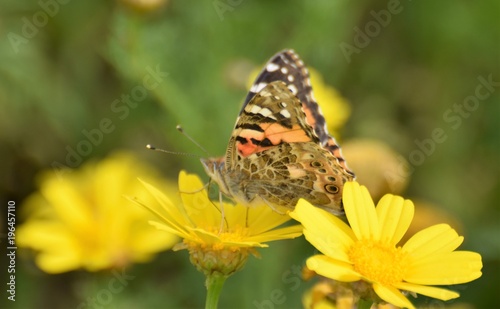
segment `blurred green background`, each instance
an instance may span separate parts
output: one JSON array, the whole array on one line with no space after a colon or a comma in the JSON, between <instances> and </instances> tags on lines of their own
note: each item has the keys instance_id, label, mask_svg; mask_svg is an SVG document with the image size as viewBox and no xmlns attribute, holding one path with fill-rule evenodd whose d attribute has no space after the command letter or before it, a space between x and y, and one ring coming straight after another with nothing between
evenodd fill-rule
<instances>
[{"instance_id":1,"label":"blurred green background","mask_svg":"<svg viewBox=\"0 0 500 309\"><path fill-rule=\"evenodd\" d=\"M133 151L146 163L151 164L167 178L175 180L181 168L204 175L199 161L192 157L159 154L145 149L147 143L169 150L205 155L174 128L178 123L213 155L222 155L246 90L245 84L249 70L259 67L275 53L285 48L292 48L351 104L352 114L342 132L342 139L373 138L386 143L407 159L418 146L415 142L431 138L435 128L441 128L447 136L423 162L415 165L405 197L425 199L454 215L460 221L466 241L460 248L480 252L485 262L481 279L455 288L463 295L447 305L463 308L492 308L500 306L498 298L500 271L500 180L500 1L438 1L263 1L248 0L192 1L165 0L79 1L4 1L0 2L0 127L1 193L4 206L9 198L19 204L37 188L34 177L39 171L53 167L55 161L68 166L68 147L75 149L85 137L82 131L98 128L102 119L110 118L116 128L71 167L76 168L88 159L104 157L118 148ZM301 308L300 298L311 282L296 283L289 271L300 268L305 258L315 252L304 240L272 243L269 249L261 249L262 259L250 258L244 270L228 279L220 300L220 308L254 308L278 289L284 293L285 300L274 308ZM187 252L161 252L152 263L133 265L128 272L136 277L123 292L115 295L108 308L194 308L204 306L204 277L188 261ZM48 275L37 269L32 260L18 251L17 301L13 305L2 291L1 308L76 308L81 302L80 282L91 277L97 285L107 283L97 275L78 271L57 275ZM159 85L141 95L135 106L112 102L132 93L151 70L161 70ZM487 96L472 107L463 103L470 96L474 96L482 78L494 81ZM421 305L440 309L444 303L420 297ZM394 10L387 18L380 10Z\"/></svg>"}]
</instances>

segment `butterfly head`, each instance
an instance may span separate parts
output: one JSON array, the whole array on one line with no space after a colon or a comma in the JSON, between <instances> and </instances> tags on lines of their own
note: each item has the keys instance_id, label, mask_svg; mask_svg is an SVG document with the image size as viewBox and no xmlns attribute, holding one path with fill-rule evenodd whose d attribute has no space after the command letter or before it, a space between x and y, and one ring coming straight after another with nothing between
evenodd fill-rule
<instances>
[{"instance_id":1,"label":"butterfly head","mask_svg":"<svg viewBox=\"0 0 500 309\"><path fill-rule=\"evenodd\" d=\"M225 194L230 195L227 186L223 173L225 165L223 156L218 158L201 158L200 160L205 171L212 181L216 182L219 186L219 189Z\"/></svg>"}]
</instances>

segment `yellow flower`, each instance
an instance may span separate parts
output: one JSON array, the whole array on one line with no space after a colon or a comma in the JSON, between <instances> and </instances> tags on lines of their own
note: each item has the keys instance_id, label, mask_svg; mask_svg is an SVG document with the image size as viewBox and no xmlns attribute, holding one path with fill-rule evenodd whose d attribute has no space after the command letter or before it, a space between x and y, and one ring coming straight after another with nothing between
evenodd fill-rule
<instances>
[{"instance_id":1,"label":"yellow flower","mask_svg":"<svg viewBox=\"0 0 500 309\"><path fill-rule=\"evenodd\" d=\"M336 89L324 83L323 78L319 72L312 68L308 68L310 75L311 83L315 98L321 109L325 118L328 128L330 134L338 138L339 134L338 132L343 126L349 117L351 112L349 103L340 95ZM260 72L260 68L251 72L248 81L248 89L250 87Z\"/></svg>"},{"instance_id":2,"label":"yellow flower","mask_svg":"<svg viewBox=\"0 0 500 309\"><path fill-rule=\"evenodd\" d=\"M324 254L308 258L306 263L307 267L322 276L339 281L348 282L362 281L370 283L376 294L383 300L397 306L415 308L401 291L412 292L443 300L453 299L460 295L456 292L432 286L459 284L480 278L482 265L481 257L478 253L465 251L454 251L464 240L452 228L445 224L434 225L417 233L401 246L396 246L407 230L413 218L414 207L411 201L389 194L382 197L376 209L367 189L355 182L347 182L344 188L343 199L347 218L352 228L336 217L311 205L304 200L300 200L291 216L302 223L306 239Z\"/></svg>"},{"instance_id":3,"label":"yellow flower","mask_svg":"<svg viewBox=\"0 0 500 309\"><path fill-rule=\"evenodd\" d=\"M121 3L127 7L138 13L144 13L153 12L158 10L167 5L168 5L169 1L167 0L120 0Z\"/></svg>"},{"instance_id":4,"label":"yellow flower","mask_svg":"<svg viewBox=\"0 0 500 309\"><path fill-rule=\"evenodd\" d=\"M28 217L23 225L19 227L17 235L18 246L34 249L36 253L36 263L44 271L50 273L59 273L81 268L91 271L123 267L132 262L145 262L151 259L155 253L170 248L178 240L174 235L158 231L146 222L152 215L129 201L123 195L136 195L148 198L147 193L137 179L138 172L144 176L154 175L148 168L140 164L138 159L128 153L119 153L97 163L87 163L79 169L65 173L62 177L49 170L41 175L40 190L27 199L24 209L28 211Z\"/></svg>"},{"instance_id":5,"label":"yellow flower","mask_svg":"<svg viewBox=\"0 0 500 309\"><path fill-rule=\"evenodd\" d=\"M409 164L405 159L386 144L378 140L365 138L358 138L342 143L342 152L348 163L350 168L355 171L357 181L364 184L369 190L374 199L378 199L388 192L395 194L399 194L403 192L409 182L410 178Z\"/></svg>"},{"instance_id":6,"label":"yellow flower","mask_svg":"<svg viewBox=\"0 0 500 309\"><path fill-rule=\"evenodd\" d=\"M290 219L290 217L276 213L269 207L265 206L249 208L238 204L223 202L224 220L221 225L222 216L219 208L220 201L211 201L198 176L181 172L179 176L179 190L181 194L182 201L180 205L172 202L168 197L155 187L144 182L145 187L159 201L159 206L138 201L142 205L157 215L160 221L149 221L159 229L177 235L184 241L173 249L189 249L191 261L202 271L207 275L215 273L227 276L240 269L244 264L249 253L254 253L254 248L268 246L265 242L277 240L294 238L300 236L302 228L300 225L276 228Z\"/></svg>"}]
</instances>

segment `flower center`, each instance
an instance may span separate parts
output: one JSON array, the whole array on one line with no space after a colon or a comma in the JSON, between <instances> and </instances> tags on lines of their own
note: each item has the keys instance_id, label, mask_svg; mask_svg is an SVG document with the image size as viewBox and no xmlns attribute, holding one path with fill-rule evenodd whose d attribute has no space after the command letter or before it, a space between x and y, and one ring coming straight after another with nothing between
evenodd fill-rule
<instances>
[{"instance_id":1,"label":"flower center","mask_svg":"<svg viewBox=\"0 0 500 309\"><path fill-rule=\"evenodd\" d=\"M235 226L228 230L220 231L218 227L208 226L203 228L204 229L218 236L221 241L211 244L213 250L221 250L228 246L226 242L239 242L243 240L248 237L249 233L249 229L245 227ZM238 247L234 247L233 250L239 249Z\"/></svg>"},{"instance_id":2,"label":"flower center","mask_svg":"<svg viewBox=\"0 0 500 309\"><path fill-rule=\"evenodd\" d=\"M372 240L367 239L357 241L350 249L348 253L350 259L353 264L356 271L371 281L381 283L385 285L389 285L402 281L405 271L407 254L399 247L397 248L389 244L377 242Z\"/></svg>"}]
</instances>

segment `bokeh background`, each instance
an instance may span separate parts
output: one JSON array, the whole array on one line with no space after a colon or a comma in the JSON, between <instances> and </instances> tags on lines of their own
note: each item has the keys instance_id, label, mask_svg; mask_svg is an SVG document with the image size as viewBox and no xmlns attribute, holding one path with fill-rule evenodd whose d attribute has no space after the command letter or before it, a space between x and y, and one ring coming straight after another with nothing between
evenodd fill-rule
<instances>
[{"instance_id":1,"label":"bokeh background","mask_svg":"<svg viewBox=\"0 0 500 309\"><path fill-rule=\"evenodd\" d=\"M148 0L97 1L0 1L0 147L2 209L7 208L7 200L16 200L19 226L23 223L23 200L38 189L35 175L53 168L55 162L77 169L87 161L105 158L116 150L126 150L135 154L140 162L151 166L164 178L175 181L181 168L205 176L197 157L161 154L144 149L147 142L167 150L206 155L174 129L178 123L212 155L222 155L248 85L249 73L261 67L273 54L285 48L294 48L309 67L315 68L329 86L335 88L349 105L352 114L338 132L338 139L348 148L354 143L362 150L348 152L358 166L370 166L374 155L365 146L375 141L390 148L405 167L404 186L398 193L415 200L422 223L452 222L465 237L464 249L480 252L484 261L483 276L474 282L455 287L463 296L446 304L421 297L415 303L432 308L492 308L500 306L498 298L500 271L500 163L500 3L496 1L314 1L212 0L206 1ZM273 308L301 308L301 295L313 283L299 281L294 273L314 250L302 239L272 243L270 248L260 250L261 259L250 258L244 270L228 279L220 300L220 308L253 308L271 297L276 290L283 292ZM203 308L205 294L204 277L189 263L187 252L163 251L150 262L130 265L127 272L136 277L105 306L111 308ZM47 274L36 267L31 250L20 248L17 253L16 303L9 302L4 288L1 293L0 308L82 308L90 283L95 291L109 282L107 275L79 270L58 274ZM115 127L78 160L68 163L68 147L74 149L86 136L81 132L96 129L104 118L110 119ZM143 83L150 70L161 70L159 85L141 95L135 104L114 103ZM419 158L419 145L432 138L436 128L444 132L426 154ZM494 80L478 96L476 88L486 80ZM1 220L3 238L6 232L6 220ZM2 253L2 275L7 261ZM2 238L2 250L7 246Z\"/></svg>"}]
</instances>

